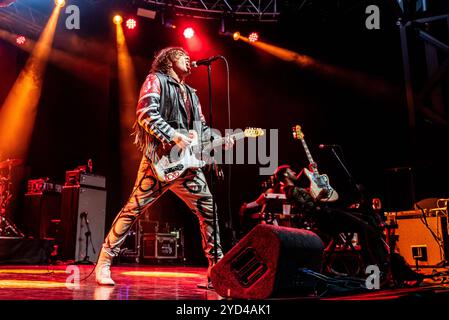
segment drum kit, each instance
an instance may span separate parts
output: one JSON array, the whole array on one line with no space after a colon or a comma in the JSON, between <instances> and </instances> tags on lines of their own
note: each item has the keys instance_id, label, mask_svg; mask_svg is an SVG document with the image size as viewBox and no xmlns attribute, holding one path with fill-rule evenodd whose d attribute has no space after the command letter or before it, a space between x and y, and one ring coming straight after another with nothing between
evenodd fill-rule
<instances>
[{"instance_id":1,"label":"drum kit","mask_svg":"<svg viewBox=\"0 0 449 320\"><path fill-rule=\"evenodd\" d=\"M12 168L18 166L23 163L21 159L8 159L0 162L0 237L24 237L23 233L17 228L7 216L7 212L12 196Z\"/></svg>"}]
</instances>

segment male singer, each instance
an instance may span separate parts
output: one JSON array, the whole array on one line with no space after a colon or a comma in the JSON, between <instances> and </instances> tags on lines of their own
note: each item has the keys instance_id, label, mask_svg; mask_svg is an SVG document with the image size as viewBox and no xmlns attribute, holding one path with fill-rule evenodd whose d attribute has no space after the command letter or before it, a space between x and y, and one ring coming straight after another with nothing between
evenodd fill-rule
<instances>
[{"instance_id":1,"label":"male singer","mask_svg":"<svg viewBox=\"0 0 449 320\"><path fill-rule=\"evenodd\" d=\"M96 268L96 282L101 285L114 285L110 270L112 260L119 252L119 248L123 243L128 232L133 224L148 207L166 191L170 190L182 199L199 219L201 232L203 249L209 264L208 273L209 278L211 268L215 262L215 255L220 260L223 255L221 249L217 221L216 239L213 230L213 201L203 171L199 169L189 169L177 179L169 183L158 181L151 164L159 159L161 150L165 152L175 145L181 148L186 148L193 141L187 130L193 129L201 136L210 131L205 122L196 90L185 84L185 79L190 73L191 69L189 55L183 48L175 47L168 47L158 52L153 61L151 70L142 86L137 106L135 128L135 143L143 153L134 188L127 202L115 219L102 247ZM232 147L234 143L231 139L225 144L226 149Z\"/></svg>"}]
</instances>

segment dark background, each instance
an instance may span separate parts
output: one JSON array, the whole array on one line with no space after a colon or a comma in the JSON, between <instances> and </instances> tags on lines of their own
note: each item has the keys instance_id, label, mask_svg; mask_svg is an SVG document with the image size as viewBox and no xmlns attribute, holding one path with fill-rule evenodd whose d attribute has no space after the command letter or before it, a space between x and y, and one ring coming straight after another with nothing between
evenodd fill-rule
<instances>
[{"instance_id":1,"label":"dark background","mask_svg":"<svg viewBox=\"0 0 449 320\"><path fill-rule=\"evenodd\" d=\"M277 23L235 23L227 26L229 31L239 30L243 36L257 30L262 41L312 57L323 64L338 67L341 72L332 75L314 68L306 68L281 60L245 43L218 34L219 22L212 20L191 20L177 17L175 30L163 27L158 19L153 20L137 17L138 25L136 30L126 32L128 46L134 61L138 86L142 83L148 72L154 53L167 46L189 46L181 35L182 26L193 24L202 48L190 51L193 60L219 54L226 57L230 66L231 128L251 126L279 130L279 164L289 163L297 171L308 164L302 145L291 137L291 126L301 124L310 149L321 172L329 175L332 185L341 195L340 206L346 206L358 199L345 173L330 151L317 148L320 143L341 144L350 171L371 195L381 198L387 210L412 209L411 188L416 193L416 200L431 197L448 197L447 182L449 175L447 149L448 129L437 125L417 111L417 152L413 154L409 139L399 32L396 25L397 17L387 1L359 1L349 6L338 6L336 1L313 1L298 11L294 1L283 1L283 15ZM78 68L50 63L47 69L25 172L24 180L47 177L56 182L64 183L65 172L92 159L95 173L106 176L108 196L106 225L110 226L113 218L127 199L135 176L123 177L120 168L120 157L136 157L120 154L120 133L117 70L115 51L115 26L110 22L114 12L131 13L136 9L124 1L112 1L96 6L89 6L80 1L70 1L81 7L81 29L69 31L64 28L65 15L59 21L54 47L101 65L101 72L93 74L88 68ZM229 168L225 167L226 180L217 184L217 198L226 248L231 247L226 226L238 229L237 214L241 204L255 199L261 191L261 183L269 177L259 175L257 165L232 165L230 182ZM180 201L168 193L150 209L150 219L170 222L185 229L189 261L196 263L203 262L197 220ZM0 103L4 100L16 77L28 58L28 54L0 39ZM227 126L226 91L226 70L222 62L213 64L213 126L223 131ZM205 116L209 117L206 67L194 70L188 82L198 90ZM425 73L422 46L418 41L411 44L413 74L417 87L425 81ZM381 9L381 30L365 29L365 7L376 3ZM410 185L410 171L391 168L411 167L415 183ZM39 10L48 14L52 7L40 4ZM16 198L17 211L21 208L22 191ZM436 13L447 12L447 8L433 7ZM444 83L446 107L448 82L447 76ZM448 40L447 27L441 34ZM362 74L365 81L360 81L356 74Z\"/></svg>"}]
</instances>

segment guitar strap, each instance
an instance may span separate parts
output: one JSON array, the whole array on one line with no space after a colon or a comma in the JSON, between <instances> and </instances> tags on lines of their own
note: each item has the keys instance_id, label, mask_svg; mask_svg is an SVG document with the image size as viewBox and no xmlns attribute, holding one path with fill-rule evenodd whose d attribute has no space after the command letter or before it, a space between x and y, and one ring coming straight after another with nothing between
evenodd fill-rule
<instances>
[{"instance_id":1,"label":"guitar strap","mask_svg":"<svg viewBox=\"0 0 449 320\"><path fill-rule=\"evenodd\" d=\"M296 177L298 179L301 177L304 171L304 168L303 168Z\"/></svg>"}]
</instances>

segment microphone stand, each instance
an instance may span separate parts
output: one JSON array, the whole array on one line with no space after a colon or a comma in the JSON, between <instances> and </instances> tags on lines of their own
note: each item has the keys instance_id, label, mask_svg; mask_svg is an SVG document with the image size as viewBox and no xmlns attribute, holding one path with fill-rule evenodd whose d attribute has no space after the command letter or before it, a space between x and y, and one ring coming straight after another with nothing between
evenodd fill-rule
<instances>
[{"instance_id":1,"label":"microphone stand","mask_svg":"<svg viewBox=\"0 0 449 320\"><path fill-rule=\"evenodd\" d=\"M338 155L333 146L330 147L330 148L332 152L344 170L347 175L349 179L349 181L355 189L359 194L362 202L363 202L367 199L365 199L365 195L363 191L363 186L357 183L354 178L349 171L342 160ZM342 152L343 152L341 148L342 147L339 147Z\"/></svg>"},{"instance_id":2,"label":"microphone stand","mask_svg":"<svg viewBox=\"0 0 449 320\"><path fill-rule=\"evenodd\" d=\"M88 252L89 240L90 240L92 247L93 252L95 255L95 249L93 245L91 236L91 232L88 219L87 218L87 213L83 212L80 216L85 220L87 231L85 232L86 244L86 251L83 260L77 261L76 260L75 264L92 265L94 264L93 262L89 260Z\"/></svg>"},{"instance_id":3,"label":"microphone stand","mask_svg":"<svg viewBox=\"0 0 449 320\"><path fill-rule=\"evenodd\" d=\"M213 214L213 228L214 250L214 263L216 264L218 261L217 226L218 225L217 218L216 206L215 191L215 167L216 165L214 156L215 152L214 148L212 148L210 155L212 159L212 169L210 173L211 189L212 200ZM208 74L208 84L209 106L209 127L212 129L213 127L213 118L212 113L213 115L212 98L212 78L211 74L212 70L211 66L211 62L208 62L207 66ZM213 145L214 138L212 134L212 130L210 132L210 137L211 145Z\"/></svg>"}]
</instances>

